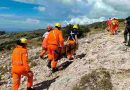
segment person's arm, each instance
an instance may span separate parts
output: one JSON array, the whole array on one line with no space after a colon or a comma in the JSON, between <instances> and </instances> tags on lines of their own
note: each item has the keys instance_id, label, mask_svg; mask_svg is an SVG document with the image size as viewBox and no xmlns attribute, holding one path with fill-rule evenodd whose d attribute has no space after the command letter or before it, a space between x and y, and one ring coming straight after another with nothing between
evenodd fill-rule
<instances>
[{"instance_id":1,"label":"person's arm","mask_svg":"<svg viewBox=\"0 0 130 90\"><path fill-rule=\"evenodd\" d=\"M59 41L62 48L64 47L64 39L61 31L59 34Z\"/></svg>"},{"instance_id":2,"label":"person's arm","mask_svg":"<svg viewBox=\"0 0 130 90\"><path fill-rule=\"evenodd\" d=\"M78 42L78 38L77 34L78 36L78 31L76 29L75 34L75 40L77 44Z\"/></svg>"},{"instance_id":3,"label":"person's arm","mask_svg":"<svg viewBox=\"0 0 130 90\"><path fill-rule=\"evenodd\" d=\"M76 44L78 44L78 40L77 35L76 33L75 38Z\"/></svg>"},{"instance_id":4,"label":"person's arm","mask_svg":"<svg viewBox=\"0 0 130 90\"><path fill-rule=\"evenodd\" d=\"M127 21L126 19L124 22L125 27L126 27Z\"/></svg>"},{"instance_id":5,"label":"person's arm","mask_svg":"<svg viewBox=\"0 0 130 90\"><path fill-rule=\"evenodd\" d=\"M68 45L68 43L70 36L69 35L66 42Z\"/></svg>"}]
</instances>

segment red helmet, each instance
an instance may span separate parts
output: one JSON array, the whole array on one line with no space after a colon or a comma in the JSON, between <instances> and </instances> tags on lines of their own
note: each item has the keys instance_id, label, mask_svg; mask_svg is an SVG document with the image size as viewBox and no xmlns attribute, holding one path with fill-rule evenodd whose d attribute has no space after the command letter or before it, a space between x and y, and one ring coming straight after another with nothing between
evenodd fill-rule
<instances>
[{"instance_id":1,"label":"red helmet","mask_svg":"<svg viewBox=\"0 0 130 90\"><path fill-rule=\"evenodd\" d=\"M51 30L52 28L52 26L49 26L48 25L47 30Z\"/></svg>"}]
</instances>

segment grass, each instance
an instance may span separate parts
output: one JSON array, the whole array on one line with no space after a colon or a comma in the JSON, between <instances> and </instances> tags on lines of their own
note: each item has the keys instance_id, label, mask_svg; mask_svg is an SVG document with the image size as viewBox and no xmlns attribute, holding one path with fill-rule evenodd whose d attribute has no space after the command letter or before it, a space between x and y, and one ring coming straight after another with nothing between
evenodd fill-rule
<instances>
[{"instance_id":1,"label":"grass","mask_svg":"<svg viewBox=\"0 0 130 90\"><path fill-rule=\"evenodd\" d=\"M38 65L37 64L35 61L32 61L30 65L30 68L32 68Z\"/></svg>"},{"instance_id":2,"label":"grass","mask_svg":"<svg viewBox=\"0 0 130 90\"><path fill-rule=\"evenodd\" d=\"M104 69L100 69L98 70L92 71L92 73L84 75L81 79L79 84L74 87L73 90L90 90L88 89L93 90L112 90L112 86L111 79L109 72Z\"/></svg>"}]
</instances>

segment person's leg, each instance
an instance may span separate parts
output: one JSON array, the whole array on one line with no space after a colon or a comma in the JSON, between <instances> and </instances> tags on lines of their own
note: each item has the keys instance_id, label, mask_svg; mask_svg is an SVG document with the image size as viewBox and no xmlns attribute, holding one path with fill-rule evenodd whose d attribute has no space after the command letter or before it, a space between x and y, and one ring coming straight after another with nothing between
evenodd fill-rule
<instances>
[{"instance_id":1,"label":"person's leg","mask_svg":"<svg viewBox=\"0 0 130 90\"><path fill-rule=\"evenodd\" d=\"M41 53L40 52L40 57L43 58L47 51L46 47L45 49L44 47Z\"/></svg>"},{"instance_id":2,"label":"person's leg","mask_svg":"<svg viewBox=\"0 0 130 90\"><path fill-rule=\"evenodd\" d=\"M56 50L58 50L58 47L56 46L52 46L52 54L51 52L52 56L52 60L51 64L52 70L53 73L57 71L58 69L57 70L58 58L58 53L56 53Z\"/></svg>"},{"instance_id":3,"label":"person's leg","mask_svg":"<svg viewBox=\"0 0 130 90\"><path fill-rule=\"evenodd\" d=\"M128 31L129 30L125 29L124 34L124 42L122 43L127 43L127 39Z\"/></svg>"},{"instance_id":4,"label":"person's leg","mask_svg":"<svg viewBox=\"0 0 130 90\"><path fill-rule=\"evenodd\" d=\"M69 44L70 44L71 48L70 55L70 60L73 60L73 56L75 52L76 48L75 44L76 46L76 42L73 40L71 40Z\"/></svg>"},{"instance_id":5,"label":"person's leg","mask_svg":"<svg viewBox=\"0 0 130 90\"><path fill-rule=\"evenodd\" d=\"M13 73L12 75L13 83L12 90L18 90L20 83L21 75L20 75Z\"/></svg>"},{"instance_id":6,"label":"person's leg","mask_svg":"<svg viewBox=\"0 0 130 90\"><path fill-rule=\"evenodd\" d=\"M48 60L48 62L47 67L50 68L51 68L51 60Z\"/></svg>"},{"instance_id":7,"label":"person's leg","mask_svg":"<svg viewBox=\"0 0 130 90\"><path fill-rule=\"evenodd\" d=\"M47 67L50 68L51 68L51 63L53 59L51 46L49 46L48 49L47 53L48 51L48 62Z\"/></svg>"},{"instance_id":8,"label":"person's leg","mask_svg":"<svg viewBox=\"0 0 130 90\"><path fill-rule=\"evenodd\" d=\"M31 88L33 84L33 73L31 72L28 73L28 72L22 74L28 78L27 87L27 88Z\"/></svg>"},{"instance_id":9,"label":"person's leg","mask_svg":"<svg viewBox=\"0 0 130 90\"><path fill-rule=\"evenodd\" d=\"M72 46L69 42L67 54L67 57L70 61L72 58L72 52L71 48L72 50Z\"/></svg>"},{"instance_id":10,"label":"person's leg","mask_svg":"<svg viewBox=\"0 0 130 90\"><path fill-rule=\"evenodd\" d=\"M128 30L129 36L128 46L130 46L130 28L126 29Z\"/></svg>"}]
</instances>

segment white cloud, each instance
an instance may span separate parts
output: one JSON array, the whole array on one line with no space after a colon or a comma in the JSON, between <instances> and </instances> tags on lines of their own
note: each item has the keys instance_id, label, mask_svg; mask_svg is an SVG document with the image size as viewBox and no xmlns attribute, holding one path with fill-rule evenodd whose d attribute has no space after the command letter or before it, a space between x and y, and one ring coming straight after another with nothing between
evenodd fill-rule
<instances>
[{"instance_id":1,"label":"white cloud","mask_svg":"<svg viewBox=\"0 0 130 90\"><path fill-rule=\"evenodd\" d=\"M46 8L42 6L37 6L39 7L35 7L33 8L39 11L42 12L46 10Z\"/></svg>"},{"instance_id":2,"label":"white cloud","mask_svg":"<svg viewBox=\"0 0 130 90\"><path fill-rule=\"evenodd\" d=\"M64 4L67 4L72 5L76 3L87 3L87 0L56 0Z\"/></svg>"},{"instance_id":3,"label":"white cloud","mask_svg":"<svg viewBox=\"0 0 130 90\"><path fill-rule=\"evenodd\" d=\"M70 7L70 12L69 16L62 16L65 17L69 17L70 21L65 21L65 23L72 23L87 24L99 21L106 20L104 19L106 18L113 17L124 18L128 16L129 14L130 16L130 8L129 3L130 5L130 0L12 0L15 1L27 3L29 3L38 4L42 6L36 7L34 8L36 9L43 12L44 11L47 9L45 7L41 7L45 4L49 5L48 6L53 4L48 4L52 1L54 4L61 4L62 2L62 7L67 7L66 5L70 5L71 6L67 6ZM51 7L53 7L57 9L54 9L57 11L61 11L61 8L57 8L56 7L55 5ZM54 17L58 15L57 14L53 14ZM64 12L67 12L65 8ZM82 13L80 15L80 12L84 12ZM73 14L70 13L75 13L75 15ZM77 17L72 17L72 16L76 16ZM69 9L68 12L69 14ZM79 14L80 16L77 15ZM32 20L27 20L30 21ZM36 21L38 22L37 19ZM104 16L105 18L103 18Z\"/></svg>"},{"instance_id":4,"label":"white cloud","mask_svg":"<svg viewBox=\"0 0 130 90\"><path fill-rule=\"evenodd\" d=\"M81 24L79 25L90 24L96 22L100 22L105 20L105 18L103 17L101 17L97 19L88 18L87 16L81 16L79 17L73 18L69 21L65 21L66 24Z\"/></svg>"},{"instance_id":5,"label":"white cloud","mask_svg":"<svg viewBox=\"0 0 130 90\"><path fill-rule=\"evenodd\" d=\"M14 1L27 3L33 3L37 0L12 0Z\"/></svg>"},{"instance_id":6,"label":"white cloud","mask_svg":"<svg viewBox=\"0 0 130 90\"><path fill-rule=\"evenodd\" d=\"M41 21L37 19L27 18L25 21L25 23L29 24L33 24L33 25L41 23L39 22Z\"/></svg>"},{"instance_id":7,"label":"white cloud","mask_svg":"<svg viewBox=\"0 0 130 90\"><path fill-rule=\"evenodd\" d=\"M8 7L0 7L0 10L8 10L10 8Z\"/></svg>"}]
</instances>

